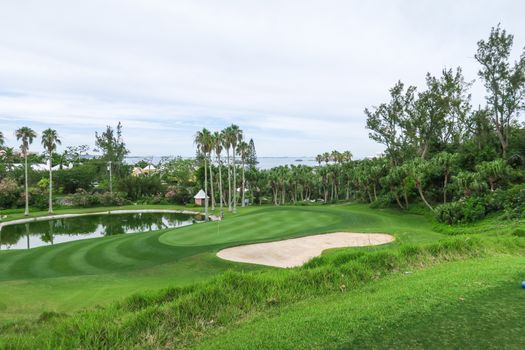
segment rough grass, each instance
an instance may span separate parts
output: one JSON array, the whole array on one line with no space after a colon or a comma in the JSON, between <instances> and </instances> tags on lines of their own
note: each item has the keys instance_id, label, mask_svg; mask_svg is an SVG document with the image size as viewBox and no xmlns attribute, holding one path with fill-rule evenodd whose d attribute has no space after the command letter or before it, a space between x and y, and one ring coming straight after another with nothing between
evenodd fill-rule
<instances>
[{"instance_id":1,"label":"rough grass","mask_svg":"<svg viewBox=\"0 0 525 350\"><path fill-rule=\"evenodd\" d=\"M421 305L431 308L449 300L451 294L473 291L472 285L463 283L463 278L470 278L474 269L469 263L459 264L455 274L448 274L446 268L438 268L435 280L432 274L416 271L452 261L484 258L488 265L487 273L495 275L494 271L516 274L516 268L510 269L511 262L519 261L509 255L521 256L525 251L525 240L517 237L484 238L468 236L462 236L424 245L402 244L387 250L339 250L313 260L302 268L286 270L269 270L247 273L230 271L206 283L192 286L166 289L155 293L138 294L105 308L77 313L67 317L45 317L39 321L14 324L0 329L4 336L0 344L5 348L21 349L34 347L54 349L65 348L110 348L114 349L147 348L155 349L184 348L196 344L206 336L219 335L217 339L207 339L210 347L235 348L258 348L265 344L264 348L334 348L356 343L370 348L372 338L355 338L356 331L370 324L372 333L379 326L392 325L405 314L419 315ZM400 293L377 294L378 301L374 309L367 300L366 284L372 286L386 277ZM336 313L331 308L326 315L321 310L326 304L336 308L348 306L370 309L372 313ZM257 326L257 318L282 312L283 319ZM413 286L403 284L407 271L426 277L421 280L415 278ZM401 306L385 302L386 295L402 300ZM290 319L295 314L284 311L297 305L300 316ZM424 283L428 283L437 293L431 299ZM311 307L309 300L313 300L314 318L304 315ZM325 322L321 332L312 330L319 320ZM282 337L292 336L291 327L296 325L298 336L286 340ZM329 298L330 303L319 301L315 302L315 298ZM496 257L503 255L501 269ZM340 320L346 318L352 321L348 325ZM282 330L272 335L275 326ZM484 268L483 264L475 264L476 268ZM309 329L301 330L310 321ZM307 342L298 338L304 335ZM382 322L376 323L377 316ZM451 287L454 293L447 292Z\"/></svg>"}]
</instances>

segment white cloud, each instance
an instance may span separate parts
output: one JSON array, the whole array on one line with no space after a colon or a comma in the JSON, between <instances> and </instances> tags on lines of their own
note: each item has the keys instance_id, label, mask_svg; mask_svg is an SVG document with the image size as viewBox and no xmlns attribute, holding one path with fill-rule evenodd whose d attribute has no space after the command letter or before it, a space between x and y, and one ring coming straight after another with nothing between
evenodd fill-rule
<instances>
[{"instance_id":1,"label":"white cloud","mask_svg":"<svg viewBox=\"0 0 525 350\"><path fill-rule=\"evenodd\" d=\"M491 27L499 22L515 36L516 47L523 47L525 43L521 14L525 6L518 1L490 2L451 1L431 2L397 1L199 1L93 0L88 2L20 0L0 3L0 114L0 126L9 136L16 127L26 123L40 130L48 126L56 127L64 135L64 143L93 143L94 132L119 121L123 122L128 144L134 154L194 154L192 136L200 127L221 128L232 122L239 124L256 141L259 155L313 155L331 148L348 149L357 155L375 154L381 147L367 138L363 108L384 102L391 86L399 79L411 84L421 84L427 70L437 75L443 67L462 66L468 79L475 79L477 67L473 59L477 40L487 36ZM475 103L483 101L483 89L477 84L474 88Z\"/></svg>"}]
</instances>

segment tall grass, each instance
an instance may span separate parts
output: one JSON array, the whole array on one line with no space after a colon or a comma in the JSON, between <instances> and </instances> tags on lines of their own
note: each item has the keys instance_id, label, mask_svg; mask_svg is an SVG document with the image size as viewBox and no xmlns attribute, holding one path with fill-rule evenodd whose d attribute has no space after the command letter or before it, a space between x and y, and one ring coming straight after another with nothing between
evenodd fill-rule
<instances>
[{"instance_id":1,"label":"tall grass","mask_svg":"<svg viewBox=\"0 0 525 350\"><path fill-rule=\"evenodd\" d=\"M525 239L518 237L502 237L488 238L469 236L458 236L427 245L400 245L394 249L370 251L345 249L315 258L300 268L284 270L270 270L246 273L229 271L206 283L182 288L172 288L159 291L134 295L106 308L85 310L68 316L47 313L37 322L9 325L0 330L2 336L0 347L10 349L40 348L57 349L65 348L88 349L125 349L136 348L145 349L184 348L196 342L204 336L220 332L222 328L256 317L267 311L318 296L333 293L344 293L368 282L390 274L403 273L448 261L502 254L525 254Z\"/></svg>"}]
</instances>

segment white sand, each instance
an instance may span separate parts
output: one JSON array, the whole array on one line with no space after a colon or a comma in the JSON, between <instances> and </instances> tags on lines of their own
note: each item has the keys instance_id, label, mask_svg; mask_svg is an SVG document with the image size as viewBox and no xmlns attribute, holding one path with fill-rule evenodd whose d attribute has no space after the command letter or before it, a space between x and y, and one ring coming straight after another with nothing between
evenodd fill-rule
<instances>
[{"instance_id":1,"label":"white sand","mask_svg":"<svg viewBox=\"0 0 525 350\"><path fill-rule=\"evenodd\" d=\"M279 241L240 246L224 249L218 252L217 256L223 259L238 262L250 263L284 268L300 266L314 257L319 256L326 249L344 247L358 247L374 245L379 245L391 242L395 239L392 235L376 233L371 234L365 233L356 233L338 232L336 233L324 234L291 239Z\"/></svg>"}]
</instances>

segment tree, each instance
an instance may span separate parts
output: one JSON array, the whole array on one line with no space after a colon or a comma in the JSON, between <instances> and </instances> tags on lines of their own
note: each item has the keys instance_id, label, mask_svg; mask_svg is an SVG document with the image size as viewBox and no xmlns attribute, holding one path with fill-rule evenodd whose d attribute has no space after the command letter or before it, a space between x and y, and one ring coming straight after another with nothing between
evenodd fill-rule
<instances>
[{"instance_id":1,"label":"tree","mask_svg":"<svg viewBox=\"0 0 525 350\"><path fill-rule=\"evenodd\" d=\"M453 154L446 152L441 152L433 158L434 166L439 169L443 177L443 203L447 203L447 188L451 173L452 169L456 164L458 160L457 154Z\"/></svg>"},{"instance_id":2,"label":"tree","mask_svg":"<svg viewBox=\"0 0 525 350\"><path fill-rule=\"evenodd\" d=\"M513 64L509 62L514 37L499 26L492 28L488 40L481 40L477 43L478 47L475 58L481 65L478 75L483 80L487 93L486 99L492 116L492 121L501 146L501 153L503 158L507 157L511 127L517 116L520 110L524 109L525 87L525 50L521 55L518 61Z\"/></svg>"},{"instance_id":3,"label":"tree","mask_svg":"<svg viewBox=\"0 0 525 350\"><path fill-rule=\"evenodd\" d=\"M486 183L481 179L481 175L479 173L475 172L461 171L456 175L452 177L453 183L457 189L461 190L464 197L469 197L475 192L479 192L483 191L486 187Z\"/></svg>"},{"instance_id":4,"label":"tree","mask_svg":"<svg viewBox=\"0 0 525 350\"><path fill-rule=\"evenodd\" d=\"M249 149L248 154L246 158L246 164L250 166L250 167L254 167L259 163L257 159L257 156L255 146L253 139L250 139L249 142Z\"/></svg>"},{"instance_id":5,"label":"tree","mask_svg":"<svg viewBox=\"0 0 525 350\"><path fill-rule=\"evenodd\" d=\"M385 145L386 148L385 153L394 164L398 164L402 161L403 155L406 145L406 139L407 135L404 131L406 121L412 112L416 88L410 85L406 90L403 83L400 80L390 91L391 100L387 103L383 103L371 110L367 108L363 111L367 117L366 128L370 130L369 137L375 141Z\"/></svg>"},{"instance_id":6,"label":"tree","mask_svg":"<svg viewBox=\"0 0 525 350\"><path fill-rule=\"evenodd\" d=\"M105 131L100 135L95 133L96 142L95 142L97 149L94 151L98 151L102 152L101 159L107 162L110 175L110 191L112 191L112 182L111 175L114 167L119 173L121 163L129 152L123 140L122 133L122 124L119 122L115 131L111 126L107 126Z\"/></svg>"},{"instance_id":7,"label":"tree","mask_svg":"<svg viewBox=\"0 0 525 350\"><path fill-rule=\"evenodd\" d=\"M194 139L194 142L197 146L197 151L203 156L204 160L204 169L205 179L204 183L205 201L205 221L208 221L209 216L208 209L208 200L207 181L208 183L207 174L207 157L211 150L212 140L211 134L209 130L205 128L201 129L203 130L197 132Z\"/></svg>"},{"instance_id":8,"label":"tree","mask_svg":"<svg viewBox=\"0 0 525 350\"><path fill-rule=\"evenodd\" d=\"M426 198L424 194L424 188L425 184L428 180L429 176L432 172L433 168L431 163L422 159L418 158L409 163L409 168L410 174L415 184L415 186L422 200L429 209L433 212L435 211Z\"/></svg>"},{"instance_id":9,"label":"tree","mask_svg":"<svg viewBox=\"0 0 525 350\"><path fill-rule=\"evenodd\" d=\"M229 131L228 135L230 144L232 148L233 168L233 195L232 206L233 204L232 211L234 213L236 213L237 197L237 193L236 170L236 163L235 158L237 145L243 140L243 132L237 125L233 124L229 127Z\"/></svg>"},{"instance_id":10,"label":"tree","mask_svg":"<svg viewBox=\"0 0 525 350\"><path fill-rule=\"evenodd\" d=\"M42 132L42 138L41 142L48 155L49 159L49 196L48 213L51 214L53 213L52 192L53 191L52 172L52 156L54 151L56 150L57 146L61 144L61 141L56 130L49 128Z\"/></svg>"},{"instance_id":11,"label":"tree","mask_svg":"<svg viewBox=\"0 0 525 350\"><path fill-rule=\"evenodd\" d=\"M232 203L231 180L231 170L230 155L231 141L233 137L232 135L232 131L231 127L226 127L222 132L222 144L223 146L226 150L227 159L228 179L228 209L230 213L232 210Z\"/></svg>"},{"instance_id":12,"label":"tree","mask_svg":"<svg viewBox=\"0 0 525 350\"><path fill-rule=\"evenodd\" d=\"M476 170L482 177L486 178L489 184L491 191L495 191L496 183L506 175L508 171L508 167L503 159L498 159L493 161L487 162L483 162L476 166Z\"/></svg>"},{"instance_id":13,"label":"tree","mask_svg":"<svg viewBox=\"0 0 525 350\"><path fill-rule=\"evenodd\" d=\"M222 169L221 155L223 148L223 132L214 132L212 140L213 145L213 149L215 153L217 159L219 174L219 193L221 218L224 214L223 207L223 193L222 176L222 172L221 167Z\"/></svg>"},{"instance_id":14,"label":"tree","mask_svg":"<svg viewBox=\"0 0 525 350\"><path fill-rule=\"evenodd\" d=\"M249 144L243 141L240 141L237 147L237 152L241 159L242 182L241 185L241 198L242 202L241 206L245 208L245 167L247 160L249 156L250 148Z\"/></svg>"},{"instance_id":15,"label":"tree","mask_svg":"<svg viewBox=\"0 0 525 350\"><path fill-rule=\"evenodd\" d=\"M5 139L4 135L2 131L0 131L0 147L2 147L5 143Z\"/></svg>"},{"instance_id":16,"label":"tree","mask_svg":"<svg viewBox=\"0 0 525 350\"><path fill-rule=\"evenodd\" d=\"M35 131L28 127L23 127L15 131L15 135L18 141L22 141L20 148L25 161L25 177L24 175L25 181L25 210L24 215L27 216L29 215L29 203L28 180L28 163L27 159L28 157L29 145L33 143L33 139L37 137L37 135Z\"/></svg>"},{"instance_id":17,"label":"tree","mask_svg":"<svg viewBox=\"0 0 525 350\"><path fill-rule=\"evenodd\" d=\"M440 78L436 78L428 73L426 77L427 89L419 94L415 102L412 111L406 119L404 126L408 141L422 159L426 158L432 147L442 151L449 142L457 142L466 129L465 122L470 106L470 95L466 92L470 85L464 81L461 69L459 67L456 72L444 69Z\"/></svg>"}]
</instances>

